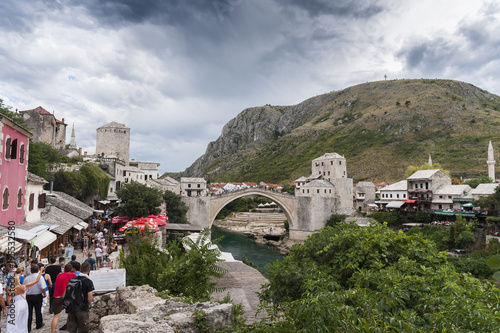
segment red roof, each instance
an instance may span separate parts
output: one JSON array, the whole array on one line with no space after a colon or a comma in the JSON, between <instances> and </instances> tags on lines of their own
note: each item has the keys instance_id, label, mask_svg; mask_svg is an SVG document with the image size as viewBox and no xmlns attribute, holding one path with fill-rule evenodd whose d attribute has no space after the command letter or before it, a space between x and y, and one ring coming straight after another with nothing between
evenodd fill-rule
<instances>
[{"instance_id":1,"label":"red roof","mask_svg":"<svg viewBox=\"0 0 500 333\"><path fill-rule=\"evenodd\" d=\"M34 111L40 114L45 115L54 115L43 108L44 107L38 106L37 108L28 110L20 111L21 112L27 112Z\"/></svg>"}]
</instances>

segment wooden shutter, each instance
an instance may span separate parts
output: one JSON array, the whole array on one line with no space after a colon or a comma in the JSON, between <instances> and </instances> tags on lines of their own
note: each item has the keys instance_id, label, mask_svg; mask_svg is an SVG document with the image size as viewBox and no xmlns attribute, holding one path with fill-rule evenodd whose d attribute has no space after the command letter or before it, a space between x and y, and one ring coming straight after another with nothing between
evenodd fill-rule
<instances>
[{"instance_id":1,"label":"wooden shutter","mask_svg":"<svg viewBox=\"0 0 500 333\"><path fill-rule=\"evenodd\" d=\"M43 193L39 195L38 200L38 208L45 208L46 204L46 195L47 194Z\"/></svg>"},{"instance_id":2,"label":"wooden shutter","mask_svg":"<svg viewBox=\"0 0 500 333\"><path fill-rule=\"evenodd\" d=\"M10 159L11 151L11 138L7 138L5 146L5 157L6 159Z\"/></svg>"},{"instance_id":3,"label":"wooden shutter","mask_svg":"<svg viewBox=\"0 0 500 333\"><path fill-rule=\"evenodd\" d=\"M29 197L29 211L32 211L34 208L34 193L31 193Z\"/></svg>"}]
</instances>

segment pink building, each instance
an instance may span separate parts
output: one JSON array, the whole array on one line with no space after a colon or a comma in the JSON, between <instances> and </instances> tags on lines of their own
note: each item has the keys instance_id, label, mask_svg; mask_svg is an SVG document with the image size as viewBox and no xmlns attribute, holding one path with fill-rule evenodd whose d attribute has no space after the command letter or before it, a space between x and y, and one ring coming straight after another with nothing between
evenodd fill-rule
<instances>
[{"instance_id":1,"label":"pink building","mask_svg":"<svg viewBox=\"0 0 500 333\"><path fill-rule=\"evenodd\" d=\"M0 225L8 225L14 223L17 225L22 224L24 217L24 208L26 191L27 177L28 150L29 140L31 133L4 115L0 114L0 217Z\"/></svg>"}]
</instances>

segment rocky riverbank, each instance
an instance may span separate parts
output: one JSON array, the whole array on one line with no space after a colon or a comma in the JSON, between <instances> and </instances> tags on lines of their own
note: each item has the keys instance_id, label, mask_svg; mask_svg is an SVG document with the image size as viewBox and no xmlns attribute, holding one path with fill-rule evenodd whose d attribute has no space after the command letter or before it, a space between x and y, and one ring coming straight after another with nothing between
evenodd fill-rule
<instances>
[{"instance_id":1,"label":"rocky riverbank","mask_svg":"<svg viewBox=\"0 0 500 333\"><path fill-rule=\"evenodd\" d=\"M284 224L286 218L283 213L255 213L250 212L246 213L236 213L225 220L216 220L213 225L226 230L243 233L246 237L254 239L256 243L272 246L279 250L281 254L285 255L289 253L290 249L297 241L293 241L288 238Z\"/></svg>"}]
</instances>

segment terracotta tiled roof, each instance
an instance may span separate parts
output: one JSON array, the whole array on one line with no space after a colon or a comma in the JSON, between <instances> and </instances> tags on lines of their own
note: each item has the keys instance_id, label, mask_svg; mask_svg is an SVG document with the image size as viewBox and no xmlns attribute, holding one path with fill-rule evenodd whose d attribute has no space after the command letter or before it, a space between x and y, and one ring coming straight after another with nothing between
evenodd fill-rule
<instances>
[{"instance_id":1,"label":"terracotta tiled roof","mask_svg":"<svg viewBox=\"0 0 500 333\"><path fill-rule=\"evenodd\" d=\"M27 112L34 111L40 114L45 115L53 115L53 114L43 108L44 107L38 106L37 108L28 110L20 111L21 112Z\"/></svg>"}]
</instances>

